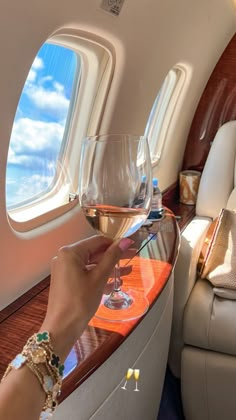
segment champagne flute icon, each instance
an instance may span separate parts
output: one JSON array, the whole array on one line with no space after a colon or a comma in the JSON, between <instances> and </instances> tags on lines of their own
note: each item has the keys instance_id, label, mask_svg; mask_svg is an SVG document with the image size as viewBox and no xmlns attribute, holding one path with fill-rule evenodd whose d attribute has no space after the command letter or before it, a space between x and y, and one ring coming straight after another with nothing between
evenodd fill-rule
<instances>
[{"instance_id":1,"label":"champagne flute icon","mask_svg":"<svg viewBox=\"0 0 236 420\"><path fill-rule=\"evenodd\" d=\"M134 391L139 391L138 386L138 382L140 375L140 369L134 369L134 378L136 382L136 385Z\"/></svg>"},{"instance_id":2,"label":"champagne flute icon","mask_svg":"<svg viewBox=\"0 0 236 420\"><path fill-rule=\"evenodd\" d=\"M126 379L125 384L120 388L126 390L127 390L126 386L128 382L131 378L133 374L134 370L130 368L128 368L126 375Z\"/></svg>"}]
</instances>

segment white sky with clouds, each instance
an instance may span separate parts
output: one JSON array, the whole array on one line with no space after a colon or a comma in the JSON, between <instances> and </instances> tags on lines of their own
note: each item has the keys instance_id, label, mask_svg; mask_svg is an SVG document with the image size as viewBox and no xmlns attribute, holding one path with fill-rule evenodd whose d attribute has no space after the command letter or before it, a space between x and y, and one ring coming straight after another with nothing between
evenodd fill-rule
<instances>
[{"instance_id":1,"label":"white sky with clouds","mask_svg":"<svg viewBox=\"0 0 236 420\"><path fill-rule=\"evenodd\" d=\"M45 60L37 56L34 61L28 76L18 108L14 123L10 142L8 158L7 183L7 199L8 205L27 199L36 193L41 192L47 188L53 179L56 161L59 152L70 102L66 95L64 85L54 78L53 69L48 72L48 66ZM54 58L54 67L56 62Z\"/></svg>"}]
</instances>

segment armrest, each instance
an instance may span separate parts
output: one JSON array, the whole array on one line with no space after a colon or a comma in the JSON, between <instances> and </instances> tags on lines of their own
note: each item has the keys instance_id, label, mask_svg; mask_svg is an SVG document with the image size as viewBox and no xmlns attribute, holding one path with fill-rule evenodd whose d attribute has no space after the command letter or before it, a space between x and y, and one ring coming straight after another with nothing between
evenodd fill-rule
<instances>
[{"instance_id":1,"label":"armrest","mask_svg":"<svg viewBox=\"0 0 236 420\"><path fill-rule=\"evenodd\" d=\"M208 229L212 221L211 218L195 216L182 233L181 236L181 241L179 254L175 268L174 277L174 296L173 319L171 337L169 356L169 364L172 371L175 376L180 377L180 370L181 352L183 345L182 325L184 308L195 283L197 265L202 246Z\"/></svg>"}]
</instances>

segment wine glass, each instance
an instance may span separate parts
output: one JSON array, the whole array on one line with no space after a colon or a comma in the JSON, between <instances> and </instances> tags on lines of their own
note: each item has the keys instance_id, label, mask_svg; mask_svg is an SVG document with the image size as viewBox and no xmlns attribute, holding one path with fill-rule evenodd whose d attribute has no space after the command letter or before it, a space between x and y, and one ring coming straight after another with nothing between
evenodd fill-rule
<instances>
[{"instance_id":1,"label":"wine glass","mask_svg":"<svg viewBox=\"0 0 236 420\"><path fill-rule=\"evenodd\" d=\"M138 386L138 382L140 375L140 369L134 369L134 375L135 383L135 387L134 391L137 391L135 392L139 391Z\"/></svg>"},{"instance_id":2,"label":"wine glass","mask_svg":"<svg viewBox=\"0 0 236 420\"><path fill-rule=\"evenodd\" d=\"M121 238L130 236L138 230L147 218L150 210L152 194L152 170L147 137L127 134L109 134L87 137L83 140L81 156L79 180L79 191L80 203L87 220L97 232L113 239ZM109 296L105 295L95 316L112 321L120 321L134 319L144 314L148 307L148 302L143 292L121 290L120 284L119 263L115 267L114 289Z\"/></svg>"},{"instance_id":3,"label":"wine glass","mask_svg":"<svg viewBox=\"0 0 236 420\"><path fill-rule=\"evenodd\" d=\"M121 389L126 390L127 390L127 386L126 388L128 382L131 378L134 372L135 371L131 368L128 368L126 375L126 379L124 384L121 388Z\"/></svg>"}]
</instances>

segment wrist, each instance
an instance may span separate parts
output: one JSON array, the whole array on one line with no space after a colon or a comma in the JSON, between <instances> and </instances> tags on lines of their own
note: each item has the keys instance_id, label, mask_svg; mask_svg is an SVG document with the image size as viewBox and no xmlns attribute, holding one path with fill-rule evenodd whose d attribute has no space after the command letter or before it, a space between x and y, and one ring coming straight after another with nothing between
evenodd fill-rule
<instances>
[{"instance_id":1,"label":"wrist","mask_svg":"<svg viewBox=\"0 0 236 420\"><path fill-rule=\"evenodd\" d=\"M73 346L79 337L83 333L85 326L80 323L73 327L71 326L63 326L57 323L55 324L49 322L45 319L39 331L48 331L50 334L53 350L60 358L63 364L69 354Z\"/></svg>"}]
</instances>

